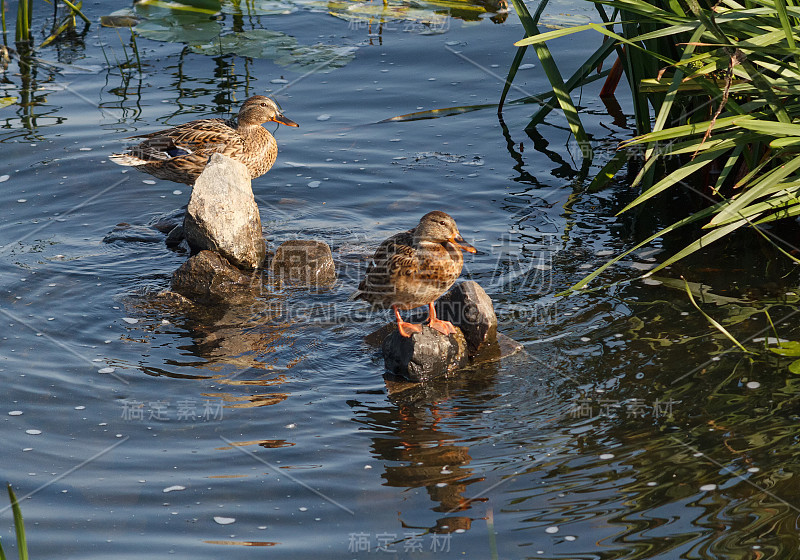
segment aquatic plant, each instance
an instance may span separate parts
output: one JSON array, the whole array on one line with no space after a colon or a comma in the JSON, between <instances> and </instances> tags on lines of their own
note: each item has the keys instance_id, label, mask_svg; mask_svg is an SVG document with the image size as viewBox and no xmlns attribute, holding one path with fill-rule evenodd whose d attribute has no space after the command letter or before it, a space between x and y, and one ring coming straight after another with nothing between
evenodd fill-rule
<instances>
[{"instance_id":1,"label":"aquatic plant","mask_svg":"<svg viewBox=\"0 0 800 560\"><path fill-rule=\"evenodd\" d=\"M76 16L82 19L88 28L91 22L81 11L82 2L73 3L69 0L59 0L69 8L69 13L56 25L57 18L58 2L52 2L55 13L53 30L39 47L43 47L55 40L61 33L76 26ZM19 0L17 7L17 13L15 27L15 41L18 46L26 45L32 47L32 31L33 0ZM7 45L5 11L6 5L5 0L0 0L0 13L4 45Z\"/></svg>"},{"instance_id":2,"label":"aquatic plant","mask_svg":"<svg viewBox=\"0 0 800 560\"><path fill-rule=\"evenodd\" d=\"M11 485L7 483L7 488L12 509L14 519L17 547L20 560L29 560L24 523L20 507ZM0 543L0 560L6 560L6 555Z\"/></svg>"},{"instance_id":3,"label":"aquatic plant","mask_svg":"<svg viewBox=\"0 0 800 560\"><path fill-rule=\"evenodd\" d=\"M527 47L534 47L551 84L557 104L546 104L528 126L535 126L554 107L560 107L584 153L590 159L589 141L570 98L571 84L564 81L546 46L547 41L591 29L605 36L601 46L583 66L597 67L614 53L632 94L637 136L626 142L600 172L592 188L603 187L622 169L632 152L642 156L641 167L632 185L641 187L643 192L620 212L626 212L656 198L660 194L680 188L695 193L704 204L702 208L659 231L591 273L570 289L581 289L615 262L659 237L690 224L705 222L699 237L652 270L657 271L746 226L752 228L790 259L799 260L781 246L784 242L760 226L780 219L800 216L800 125L793 123L800 115L800 104L795 100L800 87L800 55L792 29L800 22L800 8L783 0L725 0L713 6L693 0L680 1L638 0L592 0L603 23L579 25L540 34L536 24L546 0L532 17L521 0L513 0L526 32L510 70L506 91L512 82Z\"/></svg>"}]
</instances>

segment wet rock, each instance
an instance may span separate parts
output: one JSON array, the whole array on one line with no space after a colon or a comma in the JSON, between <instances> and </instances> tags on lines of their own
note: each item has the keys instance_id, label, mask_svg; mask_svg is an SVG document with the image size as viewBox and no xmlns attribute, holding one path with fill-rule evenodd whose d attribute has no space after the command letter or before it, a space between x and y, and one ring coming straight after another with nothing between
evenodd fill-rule
<instances>
[{"instance_id":1,"label":"wet rock","mask_svg":"<svg viewBox=\"0 0 800 560\"><path fill-rule=\"evenodd\" d=\"M186 206L172 211L157 215L150 220L148 226L161 232L167 234L173 230L177 225L182 227L186 211Z\"/></svg>"},{"instance_id":2,"label":"wet rock","mask_svg":"<svg viewBox=\"0 0 800 560\"><path fill-rule=\"evenodd\" d=\"M239 270L223 257L214 252L205 250L191 257L179 268L173 274L171 285L171 290L183 296L196 303L209 304L227 303L234 304L249 301L253 298L253 278Z\"/></svg>"},{"instance_id":3,"label":"wet rock","mask_svg":"<svg viewBox=\"0 0 800 560\"><path fill-rule=\"evenodd\" d=\"M235 266L246 269L253 269L261 266L266 255L266 246L263 238L259 211L254 199L249 173L245 165L215 152L194 185L184 222L184 230L187 241L194 251L209 250L219 253Z\"/></svg>"},{"instance_id":4,"label":"wet rock","mask_svg":"<svg viewBox=\"0 0 800 560\"><path fill-rule=\"evenodd\" d=\"M337 277L330 247L322 241L310 240L290 240L283 243L278 247L272 260L271 267L274 279L289 285L317 286L333 283Z\"/></svg>"},{"instance_id":5,"label":"wet rock","mask_svg":"<svg viewBox=\"0 0 800 560\"><path fill-rule=\"evenodd\" d=\"M166 246L171 249L177 249L185 239L185 235L183 225L176 225L173 229L169 231L165 240Z\"/></svg>"},{"instance_id":6,"label":"wet rock","mask_svg":"<svg viewBox=\"0 0 800 560\"><path fill-rule=\"evenodd\" d=\"M434 304L439 318L449 321L455 326L460 328L467 342L469 356L473 357L485 346L496 345L497 325L497 318L493 308L492 300L478 283L474 281L464 281L455 285Z\"/></svg>"},{"instance_id":7,"label":"wet rock","mask_svg":"<svg viewBox=\"0 0 800 560\"><path fill-rule=\"evenodd\" d=\"M164 239L163 234L158 231L146 226L133 225L126 223L120 223L107 235L103 239L103 243L126 242L155 243L160 242Z\"/></svg>"},{"instance_id":8,"label":"wet rock","mask_svg":"<svg viewBox=\"0 0 800 560\"><path fill-rule=\"evenodd\" d=\"M415 333L410 337L403 337L396 329L383 340L382 349L386 371L393 375L401 377L413 382L420 382L451 374L460 367L467 364L468 360L466 349L466 341L460 331L447 336L423 324L421 333Z\"/></svg>"}]
</instances>

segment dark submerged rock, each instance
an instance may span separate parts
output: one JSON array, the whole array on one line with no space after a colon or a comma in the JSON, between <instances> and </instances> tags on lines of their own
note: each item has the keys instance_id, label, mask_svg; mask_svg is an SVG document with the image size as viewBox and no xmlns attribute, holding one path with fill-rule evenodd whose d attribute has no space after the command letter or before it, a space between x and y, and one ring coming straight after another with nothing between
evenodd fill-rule
<instances>
[{"instance_id":1,"label":"dark submerged rock","mask_svg":"<svg viewBox=\"0 0 800 560\"><path fill-rule=\"evenodd\" d=\"M154 243L161 242L164 238L163 234L158 231L147 226L133 225L126 223L120 223L108 234L103 239L103 243L126 242Z\"/></svg>"},{"instance_id":2,"label":"dark submerged rock","mask_svg":"<svg viewBox=\"0 0 800 560\"><path fill-rule=\"evenodd\" d=\"M165 242L166 246L171 249L177 249L185 239L184 229L182 224L177 226L170 230L166 237Z\"/></svg>"},{"instance_id":3,"label":"dark submerged rock","mask_svg":"<svg viewBox=\"0 0 800 560\"><path fill-rule=\"evenodd\" d=\"M467 363L466 341L460 331L447 336L423 324L421 333L415 333L410 337L403 337L396 329L384 339L382 346L385 368L390 374L401 377L413 382L420 382L451 374L457 369Z\"/></svg>"},{"instance_id":4,"label":"dark submerged rock","mask_svg":"<svg viewBox=\"0 0 800 560\"><path fill-rule=\"evenodd\" d=\"M172 231L175 227L183 224L184 218L186 211L186 206L172 211L157 215L149 221L148 226L161 232L162 233L167 234Z\"/></svg>"},{"instance_id":5,"label":"dark submerged rock","mask_svg":"<svg viewBox=\"0 0 800 560\"><path fill-rule=\"evenodd\" d=\"M289 285L312 286L318 286L333 283L336 278L335 266L330 248L325 242L313 240L290 240L281 244L277 249L271 263L272 274L275 280Z\"/></svg>"},{"instance_id":6,"label":"dark submerged rock","mask_svg":"<svg viewBox=\"0 0 800 560\"><path fill-rule=\"evenodd\" d=\"M252 300L253 296L253 278L232 265L223 256L211 251L202 251L190 258L172 274L171 290L183 296L196 303L207 304L227 303L231 304L242 303Z\"/></svg>"},{"instance_id":7,"label":"dark submerged rock","mask_svg":"<svg viewBox=\"0 0 800 560\"><path fill-rule=\"evenodd\" d=\"M223 256L235 266L245 269L259 268L263 263L266 253L266 246L262 233L260 215L252 190L249 171L245 165L228 157L215 153L195 183L184 220L184 234L193 251L211 250Z\"/></svg>"}]
</instances>

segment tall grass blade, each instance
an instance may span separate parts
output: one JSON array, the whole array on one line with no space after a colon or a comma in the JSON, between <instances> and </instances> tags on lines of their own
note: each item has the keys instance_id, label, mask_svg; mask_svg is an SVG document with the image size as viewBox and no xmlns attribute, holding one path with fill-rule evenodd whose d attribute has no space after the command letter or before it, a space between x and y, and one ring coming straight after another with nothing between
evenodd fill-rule
<instances>
[{"instance_id":1,"label":"tall grass blade","mask_svg":"<svg viewBox=\"0 0 800 560\"><path fill-rule=\"evenodd\" d=\"M72 11L74 13L78 15L87 25L91 25L91 21L81 12L81 10L68 0L62 0Z\"/></svg>"},{"instance_id":2,"label":"tall grass blade","mask_svg":"<svg viewBox=\"0 0 800 560\"><path fill-rule=\"evenodd\" d=\"M7 488L11 504L14 520L16 537L18 552L20 560L28 560L28 552L25 532L24 523L21 510L11 484L7 484Z\"/></svg>"},{"instance_id":3,"label":"tall grass blade","mask_svg":"<svg viewBox=\"0 0 800 560\"><path fill-rule=\"evenodd\" d=\"M527 48L523 46L518 48L515 54L515 57L509 70L500 98L497 111L500 115L508 93L510 89L519 67L520 66Z\"/></svg>"},{"instance_id":4,"label":"tall grass blade","mask_svg":"<svg viewBox=\"0 0 800 560\"><path fill-rule=\"evenodd\" d=\"M685 278L681 276L685 284L685 288L689 299L692 305L705 317L708 322L718 330L739 348L744 352L750 354L754 353L749 351L718 322L711 317L701 309L695 300L691 292L691 290Z\"/></svg>"},{"instance_id":5,"label":"tall grass blade","mask_svg":"<svg viewBox=\"0 0 800 560\"><path fill-rule=\"evenodd\" d=\"M568 122L570 129L579 145L588 148L589 144L589 139L581 122L578 113L566 88L563 79L548 47L543 44L535 44L534 48L544 71L553 89L556 98ZM531 17L523 0L511 0L528 36L534 36L540 33L533 18ZM585 156L589 150L582 150Z\"/></svg>"}]
</instances>

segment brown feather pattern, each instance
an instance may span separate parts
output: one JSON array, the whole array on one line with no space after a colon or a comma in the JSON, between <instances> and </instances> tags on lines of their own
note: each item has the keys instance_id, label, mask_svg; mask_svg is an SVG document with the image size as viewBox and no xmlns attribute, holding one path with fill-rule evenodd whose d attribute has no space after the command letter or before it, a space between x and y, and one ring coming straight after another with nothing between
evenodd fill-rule
<instances>
[{"instance_id":1,"label":"brown feather pattern","mask_svg":"<svg viewBox=\"0 0 800 560\"><path fill-rule=\"evenodd\" d=\"M452 240L461 239L454 221L446 213L436 211L425 215L415 229L393 235L383 242L376 251L355 296L368 302L377 307L395 306L399 309L412 309L434 301L450 288L461 273L463 262L462 249ZM432 222L436 227L429 227Z\"/></svg>"},{"instance_id":2,"label":"brown feather pattern","mask_svg":"<svg viewBox=\"0 0 800 560\"><path fill-rule=\"evenodd\" d=\"M159 178L192 185L203 170L209 159L215 153L221 153L244 164L250 172L251 178L259 177L268 171L276 160L278 148L274 136L261 126L264 122L274 121L297 126L293 122L285 118L272 100L263 96L253 96L242 105L237 118L227 120L221 119L204 119L192 121L172 128L138 136L145 139L124 153L112 154L111 159L122 165L129 165Z\"/></svg>"}]
</instances>

